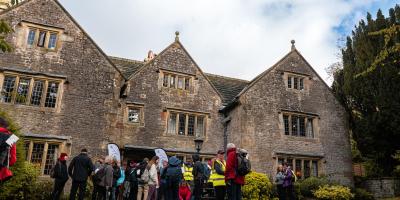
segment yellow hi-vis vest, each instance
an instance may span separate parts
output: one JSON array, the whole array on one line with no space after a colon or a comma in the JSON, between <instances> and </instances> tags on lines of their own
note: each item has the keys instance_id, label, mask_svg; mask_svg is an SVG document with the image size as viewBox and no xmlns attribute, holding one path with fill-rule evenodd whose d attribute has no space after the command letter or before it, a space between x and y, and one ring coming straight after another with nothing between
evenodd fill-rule
<instances>
[{"instance_id":1,"label":"yellow hi-vis vest","mask_svg":"<svg viewBox=\"0 0 400 200\"><path fill-rule=\"evenodd\" d=\"M193 167L189 167L184 164L183 165L183 176L184 180L189 181L193 181L193 175L192 173Z\"/></svg>"},{"instance_id":2,"label":"yellow hi-vis vest","mask_svg":"<svg viewBox=\"0 0 400 200\"><path fill-rule=\"evenodd\" d=\"M215 162L218 162L221 166L223 171L225 172L226 164L226 162L225 161L215 160L213 164L212 170L212 174L210 176L211 181L209 182L212 182L214 187L219 186L225 186L225 176L223 175L218 174L215 169L214 164L215 166Z\"/></svg>"}]
</instances>

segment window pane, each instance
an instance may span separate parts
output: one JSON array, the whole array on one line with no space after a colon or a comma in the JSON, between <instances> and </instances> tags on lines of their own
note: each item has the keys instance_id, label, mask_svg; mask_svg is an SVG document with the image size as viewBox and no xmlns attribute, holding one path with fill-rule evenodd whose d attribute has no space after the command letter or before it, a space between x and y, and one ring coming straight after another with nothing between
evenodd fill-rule
<instances>
[{"instance_id":1,"label":"window pane","mask_svg":"<svg viewBox=\"0 0 400 200\"><path fill-rule=\"evenodd\" d=\"M168 87L168 74L164 74L163 79L163 85L164 87Z\"/></svg>"},{"instance_id":2,"label":"window pane","mask_svg":"<svg viewBox=\"0 0 400 200\"><path fill-rule=\"evenodd\" d=\"M182 77L178 77L178 87L179 89L183 89L183 83L184 85L183 81L184 83L184 78Z\"/></svg>"},{"instance_id":3,"label":"window pane","mask_svg":"<svg viewBox=\"0 0 400 200\"><path fill-rule=\"evenodd\" d=\"M285 115L283 115L284 125L284 127L285 135L289 135L290 134L289 131L289 116Z\"/></svg>"},{"instance_id":4,"label":"window pane","mask_svg":"<svg viewBox=\"0 0 400 200\"><path fill-rule=\"evenodd\" d=\"M189 90L190 88L190 78L185 78L185 90Z\"/></svg>"},{"instance_id":5,"label":"window pane","mask_svg":"<svg viewBox=\"0 0 400 200\"><path fill-rule=\"evenodd\" d=\"M294 114L291 118L292 126L292 135L297 136L298 134L298 117L295 115Z\"/></svg>"},{"instance_id":6,"label":"window pane","mask_svg":"<svg viewBox=\"0 0 400 200\"><path fill-rule=\"evenodd\" d=\"M304 160L304 177L306 178L310 177L310 160Z\"/></svg>"},{"instance_id":7,"label":"window pane","mask_svg":"<svg viewBox=\"0 0 400 200\"><path fill-rule=\"evenodd\" d=\"M37 45L39 47L44 47L45 43L46 36L47 32L45 31L40 31L39 33L39 37Z\"/></svg>"},{"instance_id":8,"label":"window pane","mask_svg":"<svg viewBox=\"0 0 400 200\"><path fill-rule=\"evenodd\" d=\"M301 78L300 79L299 89L302 90L304 89L304 80L305 79Z\"/></svg>"},{"instance_id":9,"label":"window pane","mask_svg":"<svg viewBox=\"0 0 400 200\"><path fill-rule=\"evenodd\" d=\"M188 122L188 135L192 136L194 135L194 131L195 117L194 115L189 115Z\"/></svg>"},{"instance_id":10,"label":"window pane","mask_svg":"<svg viewBox=\"0 0 400 200\"><path fill-rule=\"evenodd\" d=\"M2 96L3 102L11 102L12 98L12 94L14 90L15 85L16 77L8 76L6 76L3 83Z\"/></svg>"},{"instance_id":11,"label":"window pane","mask_svg":"<svg viewBox=\"0 0 400 200\"><path fill-rule=\"evenodd\" d=\"M16 103L22 104L26 103L28 96L27 97L28 93L30 84L30 79L25 79L21 78L19 81L19 83L16 96Z\"/></svg>"},{"instance_id":12,"label":"window pane","mask_svg":"<svg viewBox=\"0 0 400 200\"><path fill-rule=\"evenodd\" d=\"M45 107L50 107L54 108L56 104L57 99L58 87L59 83L55 82L49 82L48 85L46 97L45 103Z\"/></svg>"},{"instance_id":13,"label":"window pane","mask_svg":"<svg viewBox=\"0 0 400 200\"><path fill-rule=\"evenodd\" d=\"M197 119L196 133L196 137L200 137L204 135L204 116L198 116Z\"/></svg>"},{"instance_id":14,"label":"window pane","mask_svg":"<svg viewBox=\"0 0 400 200\"><path fill-rule=\"evenodd\" d=\"M313 120L312 118L308 118L307 125L307 137L314 138L313 127Z\"/></svg>"},{"instance_id":15,"label":"window pane","mask_svg":"<svg viewBox=\"0 0 400 200\"><path fill-rule=\"evenodd\" d=\"M44 149L44 144L42 143L34 143L33 146L31 159L31 163L35 164L36 165L41 166L42 160Z\"/></svg>"},{"instance_id":16,"label":"window pane","mask_svg":"<svg viewBox=\"0 0 400 200\"><path fill-rule=\"evenodd\" d=\"M172 76L171 74L170 79L170 86L171 88L175 88L175 76Z\"/></svg>"},{"instance_id":17,"label":"window pane","mask_svg":"<svg viewBox=\"0 0 400 200\"><path fill-rule=\"evenodd\" d=\"M129 108L128 113L128 121L134 123L139 123L140 121L140 109L136 108Z\"/></svg>"},{"instance_id":18,"label":"window pane","mask_svg":"<svg viewBox=\"0 0 400 200\"><path fill-rule=\"evenodd\" d=\"M25 156L25 160L28 161L28 157L30 142L28 141L24 143Z\"/></svg>"},{"instance_id":19,"label":"window pane","mask_svg":"<svg viewBox=\"0 0 400 200\"><path fill-rule=\"evenodd\" d=\"M291 88L292 86L292 77L290 76L288 76L288 81L287 79L288 83L288 88Z\"/></svg>"},{"instance_id":20,"label":"window pane","mask_svg":"<svg viewBox=\"0 0 400 200\"><path fill-rule=\"evenodd\" d=\"M44 81L34 81L34 86L32 92L31 101L31 105L34 105L39 106L42 98L43 91L44 85Z\"/></svg>"},{"instance_id":21,"label":"window pane","mask_svg":"<svg viewBox=\"0 0 400 200\"><path fill-rule=\"evenodd\" d=\"M176 113L170 113L168 125L168 133L171 134L176 134L176 125L177 119L176 121L177 115Z\"/></svg>"},{"instance_id":22,"label":"window pane","mask_svg":"<svg viewBox=\"0 0 400 200\"><path fill-rule=\"evenodd\" d=\"M34 29L30 29L28 34L27 43L29 45L33 45L35 38L36 30Z\"/></svg>"},{"instance_id":23,"label":"window pane","mask_svg":"<svg viewBox=\"0 0 400 200\"><path fill-rule=\"evenodd\" d=\"M313 175L312 173L313 176L318 176L318 162L316 161L312 161L312 171Z\"/></svg>"},{"instance_id":24,"label":"window pane","mask_svg":"<svg viewBox=\"0 0 400 200\"><path fill-rule=\"evenodd\" d=\"M299 119L299 128L300 136L305 136L305 117L301 117L297 118Z\"/></svg>"},{"instance_id":25,"label":"window pane","mask_svg":"<svg viewBox=\"0 0 400 200\"><path fill-rule=\"evenodd\" d=\"M181 135L185 135L185 130L186 118L186 114L179 114L179 121L178 134Z\"/></svg>"},{"instance_id":26,"label":"window pane","mask_svg":"<svg viewBox=\"0 0 400 200\"><path fill-rule=\"evenodd\" d=\"M296 76L293 81L294 83L294 89L298 89L298 79Z\"/></svg>"},{"instance_id":27,"label":"window pane","mask_svg":"<svg viewBox=\"0 0 400 200\"><path fill-rule=\"evenodd\" d=\"M49 38L49 42L48 47L50 49L55 49L57 40L57 34L55 33L51 33Z\"/></svg>"},{"instance_id":28,"label":"window pane","mask_svg":"<svg viewBox=\"0 0 400 200\"><path fill-rule=\"evenodd\" d=\"M289 167L290 165L290 167L293 171L293 159L287 159L287 163Z\"/></svg>"},{"instance_id":29,"label":"window pane","mask_svg":"<svg viewBox=\"0 0 400 200\"><path fill-rule=\"evenodd\" d=\"M45 175L49 175L52 168L54 166L57 159L58 151L58 145L50 144L48 146L47 152L45 165L44 169L44 173Z\"/></svg>"},{"instance_id":30,"label":"window pane","mask_svg":"<svg viewBox=\"0 0 400 200\"><path fill-rule=\"evenodd\" d=\"M297 159L295 161L295 172L297 177L300 178L302 177L301 166L301 160Z\"/></svg>"},{"instance_id":31,"label":"window pane","mask_svg":"<svg viewBox=\"0 0 400 200\"><path fill-rule=\"evenodd\" d=\"M284 161L284 159L282 158L278 158L278 164L283 165Z\"/></svg>"}]
</instances>

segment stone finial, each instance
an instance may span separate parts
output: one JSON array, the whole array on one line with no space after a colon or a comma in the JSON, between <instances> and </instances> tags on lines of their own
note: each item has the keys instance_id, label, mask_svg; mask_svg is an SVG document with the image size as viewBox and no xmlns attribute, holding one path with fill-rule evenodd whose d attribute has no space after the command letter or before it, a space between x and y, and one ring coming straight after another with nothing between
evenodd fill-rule
<instances>
[{"instance_id":1,"label":"stone finial","mask_svg":"<svg viewBox=\"0 0 400 200\"><path fill-rule=\"evenodd\" d=\"M295 44L295 40L291 40L291 49L292 51L296 49Z\"/></svg>"},{"instance_id":2,"label":"stone finial","mask_svg":"<svg viewBox=\"0 0 400 200\"><path fill-rule=\"evenodd\" d=\"M175 33L176 37L175 35L175 40L176 42L179 41L179 31L176 31Z\"/></svg>"}]
</instances>

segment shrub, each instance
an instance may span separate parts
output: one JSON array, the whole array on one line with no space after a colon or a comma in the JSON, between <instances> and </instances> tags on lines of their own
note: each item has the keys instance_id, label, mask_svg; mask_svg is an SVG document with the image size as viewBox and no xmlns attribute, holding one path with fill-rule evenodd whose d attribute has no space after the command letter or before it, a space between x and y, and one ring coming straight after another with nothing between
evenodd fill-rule
<instances>
[{"instance_id":1,"label":"shrub","mask_svg":"<svg viewBox=\"0 0 400 200\"><path fill-rule=\"evenodd\" d=\"M364 189L360 188L355 188L353 194L354 192L354 200L373 200L375 199L373 195Z\"/></svg>"},{"instance_id":2,"label":"shrub","mask_svg":"<svg viewBox=\"0 0 400 200\"><path fill-rule=\"evenodd\" d=\"M351 193L350 188L344 186L336 185L328 186L330 185L326 185L319 187L319 189L314 192L314 195L317 199L322 200L349 200L353 199L354 195Z\"/></svg>"},{"instance_id":3,"label":"shrub","mask_svg":"<svg viewBox=\"0 0 400 200\"><path fill-rule=\"evenodd\" d=\"M329 181L324 177L310 177L295 183L297 184L300 191L298 192L304 197L314 197L313 192L319 188L321 186L328 185L329 183Z\"/></svg>"},{"instance_id":4,"label":"shrub","mask_svg":"<svg viewBox=\"0 0 400 200\"><path fill-rule=\"evenodd\" d=\"M242 190L242 194L243 200L261 200L270 199L272 195L272 185L270 181L267 176L267 175L261 173L253 172L252 172L245 176L246 183L243 187Z\"/></svg>"}]
</instances>

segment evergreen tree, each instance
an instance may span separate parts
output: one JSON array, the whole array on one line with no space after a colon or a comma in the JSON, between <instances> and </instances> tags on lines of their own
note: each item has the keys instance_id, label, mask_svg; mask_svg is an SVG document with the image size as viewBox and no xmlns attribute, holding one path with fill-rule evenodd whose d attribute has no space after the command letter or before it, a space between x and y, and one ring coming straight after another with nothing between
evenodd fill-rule
<instances>
[{"instance_id":1,"label":"evergreen tree","mask_svg":"<svg viewBox=\"0 0 400 200\"><path fill-rule=\"evenodd\" d=\"M13 49L12 48L5 40L7 35L8 34L13 31L12 30L8 24L3 20L0 20L0 51L5 52L9 52Z\"/></svg>"},{"instance_id":2,"label":"evergreen tree","mask_svg":"<svg viewBox=\"0 0 400 200\"><path fill-rule=\"evenodd\" d=\"M367 14L366 21L361 20L352 33L352 37L347 37L347 41L346 46L342 50L343 69L336 72L334 76L334 81L332 86L333 90L340 101L349 113L350 128L352 129L353 135L359 149L364 158L372 162L372 165L382 169L381 174L376 175L391 175L397 161L392 157L400 147L400 53L400 8L397 4L396 7L389 10L389 17L386 19L381 10L377 11L376 19L373 19L370 13Z\"/></svg>"}]
</instances>

